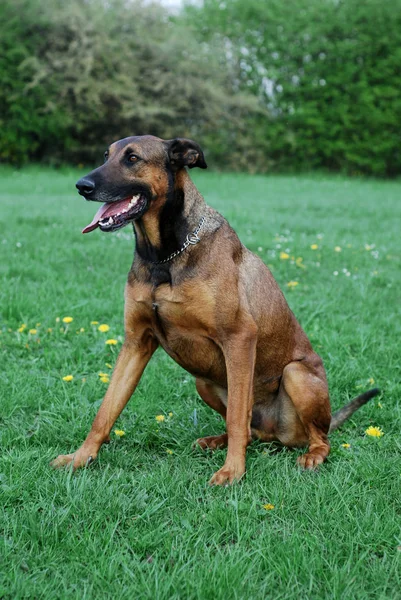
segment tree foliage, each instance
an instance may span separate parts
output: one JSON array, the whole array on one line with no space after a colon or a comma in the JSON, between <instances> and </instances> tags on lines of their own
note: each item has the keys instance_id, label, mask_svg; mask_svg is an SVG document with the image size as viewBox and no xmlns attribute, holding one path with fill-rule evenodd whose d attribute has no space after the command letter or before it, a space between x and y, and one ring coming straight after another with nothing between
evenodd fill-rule
<instances>
[{"instance_id":1,"label":"tree foliage","mask_svg":"<svg viewBox=\"0 0 401 600\"><path fill-rule=\"evenodd\" d=\"M166 138L181 136L193 137L205 147L210 164L237 170L295 170L320 168L381 176L397 176L401 168L401 0L265 0L206 0L190 5L174 18L159 3L137 0L2 0L0 7L0 160L17 163L29 160L76 163L97 161L108 142L132 134L150 133Z\"/></svg>"},{"instance_id":2,"label":"tree foliage","mask_svg":"<svg viewBox=\"0 0 401 600\"><path fill-rule=\"evenodd\" d=\"M130 135L149 133L166 138L181 136L200 138L208 147L210 156L222 164L231 139L236 135L238 123L244 123L258 110L255 98L245 94L233 94L234 73L219 62L215 44L204 44L196 41L180 23L172 21L161 5L121 0L72 0L65 2L58 0L6 0L1 5L0 32L4 51L0 60L0 106L1 110L0 157L5 161L20 162L28 159L58 162L84 162L98 160L107 144L116 139Z\"/></svg>"},{"instance_id":3,"label":"tree foliage","mask_svg":"<svg viewBox=\"0 0 401 600\"><path fill-rule=\"evenodd\" d=\"M226 40L227 60L238 65L240 73L240 88L254 93L268 109L270 114L257 133L264 138L266 156L271 168L302 169L325 168L350 172L392 176L401 172L401 0L286 0L268 0L264 2L257 0L204 0L202 7L188 6L186 13L188 22L195 28L199 39L209 41L218 37Z\"/></svg>"}]
</instances>

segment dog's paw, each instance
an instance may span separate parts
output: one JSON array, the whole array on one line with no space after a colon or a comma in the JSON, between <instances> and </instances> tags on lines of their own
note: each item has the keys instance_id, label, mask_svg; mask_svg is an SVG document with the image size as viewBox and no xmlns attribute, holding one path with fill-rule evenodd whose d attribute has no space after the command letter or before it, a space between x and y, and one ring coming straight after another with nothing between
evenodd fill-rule
<instances>
[{"instance_id":1,"label":"dog's paw","mask_svg":"<svg viewBox=\"0 0 401 600\"><path fill-rule=\"evenodd\" d=\"M245 465L240 464L236 465L225 465L213 475L209 482L210 485L219 485L221 486L233 484L235 481L239 481L245 473Z\"/></svg>"},{"instance_id":2,"label":"dog's paw","mask_svg":"<svg viewBox=\"0 0 401 600\"><path fill-rule=\"evenodd\" d=\"M94 461L96 457L95 453L90 454L90 453L80 450L75 453L66 455L60 455L50 463L50 466L54 468L60 468L68 466L72 466L73 470L79 468L88 466Z\"/></svg>"},{"instance_id":3,"label":"dog's paw","mask_svg":"<svg viewBox=\"0 0 401 600\"><path fill-rule=\"evenodd\" d=\"M228 438L227 434L223 434L218 436L210 436L198 439L194 442L193 447L199 447L204 450L208 449L213 450L220 448L225 448L227 445Z\"/></svg>"},{"instance_id":4,"label":"dog's paw","mask_svg":"<svg viewBox=\"0 0 401 600\"><path fill-rule=\"evenodd\" d=\"M300 467L306 470L314 470L318 468L320 464L324 463L325 457L318 453L310 452L312 453L307 453L298 457L297 462Z\"/></svg>"}]
</instances>

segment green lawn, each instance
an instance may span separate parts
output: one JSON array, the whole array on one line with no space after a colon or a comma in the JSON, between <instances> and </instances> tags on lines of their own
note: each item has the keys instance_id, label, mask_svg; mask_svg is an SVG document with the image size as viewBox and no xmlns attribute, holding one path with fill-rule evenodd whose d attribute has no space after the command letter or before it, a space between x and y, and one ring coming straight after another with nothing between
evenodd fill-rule
<instances>
[{"instance_id":1,"label":"green lawn","mask_svg":"<svg viewBox=\"0 0 401 600\"><path fill-rule=\"evenodd\" d=\"M0 172L0 308L1 397L0 430L2 449L0 460L0 598L158 599L390 599L401 598L400 321L400 229L401 183L353 180L336 177L264 177L197 172L192 174L208 202L227 217L245 244L268 263L292 307L325 362L335 409L361 391L378 385L383 392L331 437L332 454L318 474L300 472L295 463L298 451L275 452L268 444L254 443L248 450L246 479L230 488L210 488L206 482L223 463L225 451L207 455L190 447L198 436L222 432L222 420L198 399L192 378L158 349L135 394L115 426L126 434L103 448L93 467L74 473L49 469L50 459L77 448L86 435L106 388L97 373L110 372L123 336L123 288L134 250L130 227L110 236L97 231L83 237L80 232L97 209L77 196L73 185L82 172L31 168L17 172L3 167ZM380 427L385 434L378 439L364 434L369 425ZM110 325L110 331L102 334L91 321ZM118 340L117 347L104 344L109 337ZM67 327L62 320L66 315L74 318ZM74 375L73 382L63 382L65 375Z\"/></svg>"}]
</instances>

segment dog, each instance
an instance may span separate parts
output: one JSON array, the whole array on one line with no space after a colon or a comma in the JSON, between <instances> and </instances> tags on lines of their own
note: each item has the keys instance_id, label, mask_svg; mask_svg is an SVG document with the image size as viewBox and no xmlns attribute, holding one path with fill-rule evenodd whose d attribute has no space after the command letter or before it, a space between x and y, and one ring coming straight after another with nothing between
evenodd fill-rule
<instances>
[{"instance_id":1,"label":"dog","mask_svg":"<svg viewBox=\"0 0 401 600\"><path fill-rule=\"evenodd\" d=\"M125 290L125 338L107 392L86 439L75 453L59 456L51 463L55 468L71 464L73 468L84 467L95 459L102 444L110 440L109 434L116 420L132 395L152 354L159 345L182 367L196 378L196 388L201 398L226 421L226 431L220 435L200 438L195 442L203 449L227 448L225 464L211 478L210 483L216 485L230 484L244 476L246 449L252 438L278 442L288 447L307 447L307 452L298 457L299 466L309 470L317 468L330 455L329 432L338 427L358 408L380 392L376 389L367 391L331 416L328 387L323 364L291 310L270 271L261 259L245 248L224 217L207 205L192 181L186 168L207 168L202 149L195 141L181 138L166 140L148 135L125 138L113 143L105 154L105 162L76 183L77 191L87 200L103 203L90 224L82 230L85 234L98 228L105 232L113 232L132 222L136 241L135 253Z\"/></svg>"}]
</instances>

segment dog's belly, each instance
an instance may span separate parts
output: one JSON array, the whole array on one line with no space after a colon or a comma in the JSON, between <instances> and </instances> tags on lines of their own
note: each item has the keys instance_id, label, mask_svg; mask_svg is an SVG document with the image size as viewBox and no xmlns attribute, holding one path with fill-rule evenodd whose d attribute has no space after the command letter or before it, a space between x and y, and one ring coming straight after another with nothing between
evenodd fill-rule
<instances>
[{"instance_id":1,"label":"dog's belly","mask_svg":"<svg viewBox=\"0 0 401 600\"><path fill-rule=\"evenodd\" d=\"M159 343L172 359L187 371L196 377L204 378L214 382L224 387L227 383L226 372L224 358L220 350L212 341L208 339L187 334L180 336L176 329L173 335L165 337L159 334L157 336Z\"/></svg>"}]
</instances>

